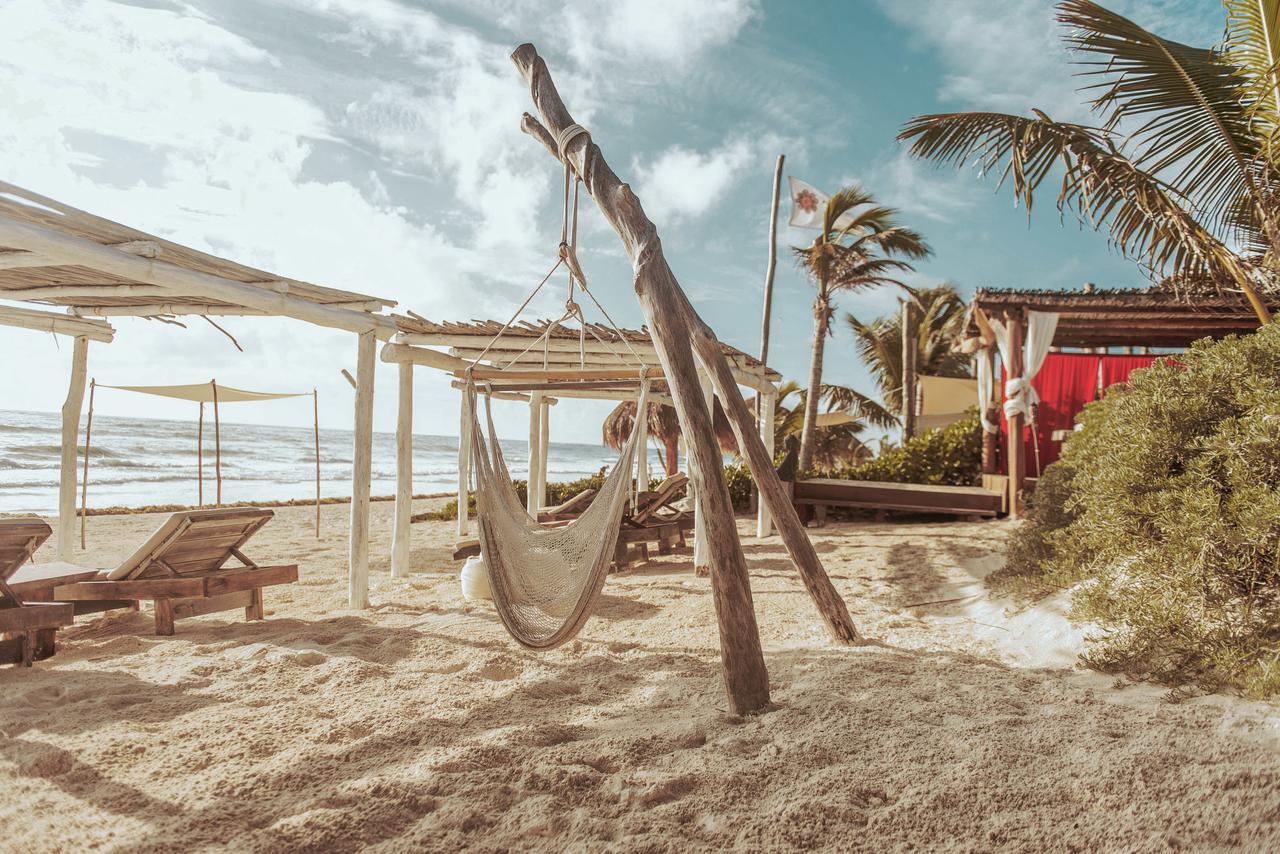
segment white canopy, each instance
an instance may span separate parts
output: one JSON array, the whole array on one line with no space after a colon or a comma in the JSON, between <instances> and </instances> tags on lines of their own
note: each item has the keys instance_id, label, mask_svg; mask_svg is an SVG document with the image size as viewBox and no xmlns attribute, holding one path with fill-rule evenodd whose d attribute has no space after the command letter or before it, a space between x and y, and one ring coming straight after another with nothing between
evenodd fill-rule
<instances>
[{"instance_id":1,"label":"white canopy","mask_svg":"<svg viewBox=\"0 0 1280 854\"><path fill-rule=\"evenodd\" d=\"M206 403L215 403L215 382L197 384L132 386L97 384L101 387ZM252 401L262 401L305 396L310 396L313 392L291 393L277 393L252 391L216 384L216 401L220 403Z\"/></svg>"}]
</instances>

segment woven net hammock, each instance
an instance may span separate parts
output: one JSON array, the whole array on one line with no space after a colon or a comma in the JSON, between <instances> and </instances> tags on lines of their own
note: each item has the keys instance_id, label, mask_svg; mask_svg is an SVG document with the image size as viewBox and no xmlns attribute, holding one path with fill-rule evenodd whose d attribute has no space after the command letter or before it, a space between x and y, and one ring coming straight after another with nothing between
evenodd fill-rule
<instances>
[{"instance_id":1,"label":"woven net hammock","mask_svg":"<svg viewBox=\"0 0 1280 854\"><path fill-rule=\"evenodd\" d=\"M617 462L590 505L579 517L560 527L545 527L527 512L514 489L494 428L488 395L484 404L490 442L486 442L477 413L475 385L469 384L467 390L472 416L473 472L481 553L488 571L493 600L501 621L516 641L529 648L550 650L575 636L591 614L602 589L616 545L629 488L639 429L633 431ZM642 381L638 411L645 411L648 384Z\"/></svg>"}]
</instances>

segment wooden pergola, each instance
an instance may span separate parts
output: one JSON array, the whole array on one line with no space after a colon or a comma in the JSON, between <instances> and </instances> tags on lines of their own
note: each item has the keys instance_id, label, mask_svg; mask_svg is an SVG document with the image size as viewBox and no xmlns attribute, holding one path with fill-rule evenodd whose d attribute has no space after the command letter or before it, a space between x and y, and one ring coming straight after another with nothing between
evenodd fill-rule
<instances>
[{"instance_id":1,"label":"wooden pergola","mask_svg":"<svg viewBox=\"0 0 1280 854\"><path fill-rule=\"evenodd\" d=\"M546 506L550 407L563 398L632 401L636 399L640 363L654 378L662 375L662 364L648 330L621 329L590 323L583 329L543 321L514 323L504 330L503 324L491 321L437 322L395 314L398 333L382 348L381 361L398 364L400 373L397 431L397 481L392 576L407 575L412 487L412 395L414 366L423 365L452 375L452 385L462 391L464 373L470 368L477 379L485 377L495 398L526 402L530 408L529 428L530 468L527 510L534 515ZM763 412L773 413L781 374L744 352L721 342L720 348L736 382L760 394ZM464 393L461 397L457 530L459 537L469 534L470 414ZM697 532L704 530L700 505L695 502L695 564L703 567L706 557ZM757 518L757 536L768 537L773 524L762 501ZM712 407L714 395L711 377L703 370L699 376L707 406ZM774 427L771 421L759 425L761 439L772 455ZM649 400L671 405L672 401L664 384L658 382ZM637 418L637 429L644 430L645 419Z\"/></svg>"},{"instance_id":2,"label":"wooden pergola","mask_svg":"<svg viewBox=\"0 0 1280 854\"><path fill-rule=\"evenodd\" d=\"M1088 285L1076 292L1027 289L977 289L970 303L966 350L985 360L994 378L995 343L983 327L982 318L1002 319L1008 329L1012 364L1004 366L1010 379L1023 377L1021 347L1029 312L1044 312L1058 315L1051 347L1056 350L1083 350L1093 352L1147 352L1150 348L1181 349L1202 338L1220 339L1233 334L1249 334L1258 328L1257 316L1243 298L1213 294L1188 298L1163 289L1100 290ZM1026 478L1023 463L1024 426L1022 414L1011 418L1008 434L1009 499L1011 515L1018 512L1018 497ZM984 473L994 473L998 435L987 433L984 437ZM997 420L1000 403L997 394L986 414L988 420ZM1280 309L1280 303L1271 304L1272 311Z\"/></svg>"},{"instance_id":3,"label":"wooden pergola","mask_svg":"<svg viewBox=\"0 0 1280 854\"><path fill-rule=\"evenodd\" d=\"M62 446L59 500L59 560L71 559L75 514L77 436L85 388L88 341L111 341L111 326L95 318L124 316L165 319L189 316L245 316L284 317L354 333L358 337L350 545L350 606L367 607L369 493L371 480L372 410L376 339L388 339L396 333L395 322L382 311L395 305L394 301L290 279L186 247L85 212L8 183L0 182L0 299L64 308L66 315L0 305L0 325L45 329L75 338L69 391L62 413Z\"/></svg>"}]
</instances>

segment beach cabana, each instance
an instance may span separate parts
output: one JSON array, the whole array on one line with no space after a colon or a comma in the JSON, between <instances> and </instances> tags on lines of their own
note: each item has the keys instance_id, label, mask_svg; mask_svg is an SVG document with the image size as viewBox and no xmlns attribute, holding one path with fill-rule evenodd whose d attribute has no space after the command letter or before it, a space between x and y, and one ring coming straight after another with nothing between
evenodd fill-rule
<instances>
[{"instance_id":1,"label":"beach cabana","mask_svg":"<svg viewBox=\"0 0 1280 854\"><path fill-rule=\"evenodd\" d=\"M1081 291L1053 291L1022 289L978 289L971 301L965 351L977 354L979 384L978 397L984 425L983 471L987 476L1007 472L1011 513L1017 513L1019 495L1038 455L1041 469L1056 457L1063 436L1085 404L1112 383L1124 381L1130 371L1149 364L1159 356L1150 350L1177 351L1200 339L1252 333L1258 326L1257 316L1243 299L1213 294L1186 299L1162 289L1100 290L1088 285ZM1030 398L1029 386L1038 393L1041 425L1029 445L1025 428ZM994 359L1000 358L1004 385L998 386ZM1002 435L1008 437L1002 450Z\"/></svg>"},{"instance_id":2,"label":"beach cabana","mask_svg":"<svg viewBox=\"0 0 1280 854\"><path fill-rule=\"evenodd\" d=\"M388 339L397 332L394 322L383 313L394 301L287 278L199 251L85 212L8 183L0 182L0 299L61 307L69 316L52 322L75 338L68 398L62 412L63 425L59 504L59 559L71 560L75 516L77 434L86 381L88 341L95 339L91 325L75 326L82 318L134 317L161 318L235 316L286 317L319 326L351 332L357 337L354 456L350 536L350 605L367 607L369 489L371 477L372 410L376 339ZM0 306L0 318L13 325L30 323L19 308Z\"/></svg>"},{"instance_id":3,"label":"beach cabana","mask_svg":"<svg viewBox=\"0 0 1280 854\"><path fill-rule=\"evenodd\" d=\"M529 405L530 472L527 510L533 515L546 508L547 466L550 437L549 408L561 399L634 401L637 378L636 358L657 376L663 370L648 330L622 329L588 323L585 330L544 321L516 323L507 328L494 321L442 322L396 315L397 333L381 351L381 360L399 365L400 379L397 437L397 482L392 575L404 575L408 569L410 498L412 494L412 396L413 368L422 365L452 375L454 387L462 390L464 373L474 366L476 379L486 379L495 398L522 401ZM736 382L761 394L764 412L773 413L781 374L742 351L722 343L721 348ZM470 412L466 408L465 395L460 395L460 434L457 531L460 538L468 534ZM772 523L762 502L757 516L757 535L768 536ZM760 424L760 436L772 454L773 423ZM704 372L701 376L703 395L710 408L713 400L712 381ZM659 389L650 394L650 401L671 404L670 398ZM706 558L697 544L706 538L695 535L695 565ZM694 532L703 530L699 521Z\"/></svg>"}]
</instances>

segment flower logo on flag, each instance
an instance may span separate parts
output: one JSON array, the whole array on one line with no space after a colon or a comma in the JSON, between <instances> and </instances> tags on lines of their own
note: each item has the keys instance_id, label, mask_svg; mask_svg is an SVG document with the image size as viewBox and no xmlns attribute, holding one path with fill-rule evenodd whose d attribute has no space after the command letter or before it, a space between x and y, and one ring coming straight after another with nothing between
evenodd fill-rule
<instances>
[{"instance_id":1,"label":"flower logo on flag","mask_svg":"<svg viewBox=\"0 0 1280 854\"><path fill-rule=\"evenodd\" d=\"M816 195L811 191L807 189L803 189L794 197L794 201L797 207L807 213L812 213L818 208L818 200Z\"/></svg>"}]
</instances>

